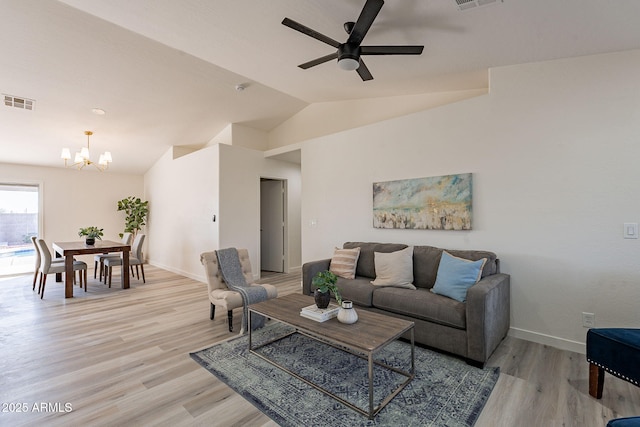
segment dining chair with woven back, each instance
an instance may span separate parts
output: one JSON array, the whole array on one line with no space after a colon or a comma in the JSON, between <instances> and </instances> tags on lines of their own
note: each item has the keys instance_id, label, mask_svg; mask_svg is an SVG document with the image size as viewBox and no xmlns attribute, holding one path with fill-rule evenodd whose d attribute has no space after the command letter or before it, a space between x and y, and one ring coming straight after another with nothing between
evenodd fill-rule
<instances>
[{"instance_id":1,"label":"dining chair with woven back","mask_svg":"<svg viewBox=\"0 0 640 427\"><path fill-rule=\"evenodd\" d=\"M142 246L145 239L145 234L137 234L134 239L129 257L129 263L133 275L133 268L135 265L138 281L140 278L140 272L138 269L139 266L142 273L142 277L143 283L146 283L143 264ZM111 288L112 274L113 266L122 266L122 256L117 257L109 257L104 259L104 280Z\"/></svg>"},{"instance_id":2,"label":"dining chair with woven back","mask_svg":"<svg viewBox=\"0 0 640 427\"><path fill-rule=\"evenodd\" d=\"M41 300L43 297L46 283L47 275L50 274L65 273L65 266L64 262L53 262L51 253L48 248L46 242L42 239L37 239L36 241L40 254L40 277L38 293L40 294ZM79 261L73 260L74 281L75 279L75 271L80 271L80 287L84 282L84 291L87 292L87 265L84 261Z\"/></svg>"}]
</instances>

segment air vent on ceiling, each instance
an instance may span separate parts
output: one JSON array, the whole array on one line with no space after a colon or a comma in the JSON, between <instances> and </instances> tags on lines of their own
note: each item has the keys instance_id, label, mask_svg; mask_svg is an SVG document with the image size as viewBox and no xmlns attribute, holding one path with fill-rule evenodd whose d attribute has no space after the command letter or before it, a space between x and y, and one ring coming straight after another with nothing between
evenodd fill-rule
<instances>
[{"instance_id":1,"label":"air vent on ceiling","mask_svg":"<svg viewBox=\"0 0 640 427\"><path fill-rule=\"evenodd\" d=\"M465 10L480 6L483 6L492 3L494 3L498 0L454 0L459 10Z\"/></svg>"},{"instance_id":2,"label":"air vent on ceiling","mask_svg":"<svg viewBox=\"0 0 640 427\"><path fill-rule=\"evenodd\" d=\"M29 110L33 110L35 105L35 100L22 97L18 97L10 95L3 94L4 100L4 106L12 107Z\"/></svg>"}]
</instances>

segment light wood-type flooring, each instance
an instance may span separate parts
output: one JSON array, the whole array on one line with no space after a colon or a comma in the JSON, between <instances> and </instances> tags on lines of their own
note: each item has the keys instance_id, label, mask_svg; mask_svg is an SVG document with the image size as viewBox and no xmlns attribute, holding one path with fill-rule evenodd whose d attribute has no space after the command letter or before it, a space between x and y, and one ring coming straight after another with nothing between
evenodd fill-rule
<instances>
[{"instance_id":1,"label":"light wood-type flooring","mask_svg":"<svg viewBox=\"0 0 640 427\"><path fill-rule=\"evenodd\" d=\"M205 284L152 266L145 266L147 284L132 278L130 290L123 290L115 280L111 289L90 278L87 294L76 286L74 299L63 299L63 286L50 278L43 301L31 289L31 275L0 279L0 426L272 426L276 424L190 358L189 353L231 337L226 324L226 313L218 312L214 320L209 320L209 305ZM588 395L588 366L583 355L507 337L487 364L501 367L500 378L476 425L482 427L511 426L603 426L612 417L640 415L640 389L616 378L606 375L603 400L595 400ZM300 291L300 274L280 275L271 273L263 275L263 281L277 285L280 295ZM242 310L236 310L234 318L239 327Z\"/></svg>"}]
</instances>

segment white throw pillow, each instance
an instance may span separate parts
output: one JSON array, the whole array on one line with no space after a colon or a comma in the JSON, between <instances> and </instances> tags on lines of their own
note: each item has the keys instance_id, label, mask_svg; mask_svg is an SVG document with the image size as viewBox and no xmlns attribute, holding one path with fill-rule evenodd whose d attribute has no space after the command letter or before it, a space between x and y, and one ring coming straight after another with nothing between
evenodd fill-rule
<instances>
[{"instance_id":1,"label":"white throw pillow","mask_svg":"<svg viewBox=\"0 0 640 427\"><path fill-rule=\"evenodd\" d=\"M386 253L374 252L374 260L376 276L375 280L370 282L376 286L386 286L406 288L415 290L416 288L413 284L413 245L402 250L390 253Z\"/></svg>"},{"instance_id":2,"label":"white throw pillow","mask_svg":"<svg viewBox=\"0 0 640 427\"><path fill-rule=\"evenodd\" d=\"M334 254L331 260L329 270L338 276L348 279L354 279L355 277L356 268L360 253L360 246L352 249L343 249L335 248Z\"/></svg>"}]
</instances>

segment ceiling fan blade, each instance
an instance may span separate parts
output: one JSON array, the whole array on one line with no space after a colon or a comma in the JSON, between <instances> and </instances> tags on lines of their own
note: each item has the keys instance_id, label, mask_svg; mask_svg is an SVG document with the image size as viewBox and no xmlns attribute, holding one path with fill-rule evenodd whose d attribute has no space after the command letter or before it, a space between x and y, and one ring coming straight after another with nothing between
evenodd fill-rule
<instances>
[{"instance_id":1,"label":"ceiling fan blade","mask_svg":"<svg viewBox=\"0 0 640 427\"><path fill-rule=\"evenodd\" d=\"M375 19L384 4L384 0L367 0L349 36L347 43L360 45Z\"/></svg>"},{"instance_id":2,"label":"ceiling fan blade","mask_svg":"<svg viewBox=\"0 0 640 427\"><path fill-rule=\"evenodd\" d=\"M282 24L293 29L311 37L323 42L336 48L340 45L340 43L327 36L324 35L304 25L285 17L282 22Z\"/></svg>"},{"instance_id":3,"label":"ceiling fan blade","mask_svg":"<svg viewBox=\"0 0 640 427\"><path fill-rule=\"evenodd\" d=\"M331 54L330 54L313 60L299 65L298 67L303 69L307 69L314 66L324 63L337 58L338 57L338 53L336 52Z\"/></svg>"},{"instance_id":4,"label":"ceiling fan blade","mask_svg":"<svg viewBox=\"0 0 640 427\"><path fill-rule=\"evenodd\" d=\"M361 58L360 60L360 64L358 68L356 70L359 75L363 81L373 80L373 77L369 70Z\"/></svg>"},{"instance_id":5,"label":"ceiling fan blade","mask_svg":"<svg viewBox=\"0 0 640 427\"><path fill-rule=\"evenodd\" d=\"M403 45L401 46L361 46L361 55L420 55L423 51L424 46L414 45Z\"/></svg>"}]
</instances>

